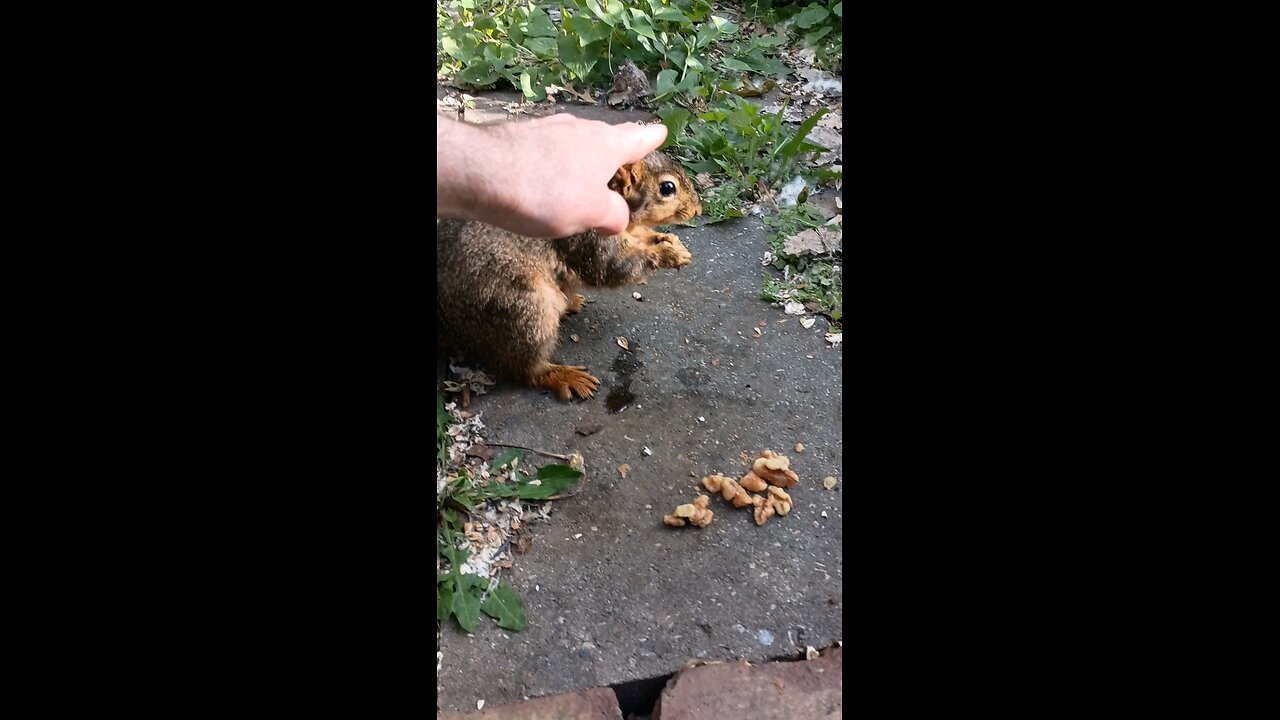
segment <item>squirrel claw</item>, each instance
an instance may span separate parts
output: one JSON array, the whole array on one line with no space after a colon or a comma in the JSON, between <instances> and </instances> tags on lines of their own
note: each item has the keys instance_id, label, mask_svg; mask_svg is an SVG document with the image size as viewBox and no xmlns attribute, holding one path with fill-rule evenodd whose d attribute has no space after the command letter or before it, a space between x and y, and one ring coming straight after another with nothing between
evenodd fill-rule
<instances>
[{"instance_id":1,"label":"squirrel claw","mask_svg":"<svg viewBox=\"0 0 1280 720\"><path fill-rule=\"evenodd\" d=\"M561 400L570 400L575 393L582 400L593 396L598 386L599 380L586 372L585 366L548 365L535 379L534 384L543 388L554 391Z\"/></svg>"}]
</instances>

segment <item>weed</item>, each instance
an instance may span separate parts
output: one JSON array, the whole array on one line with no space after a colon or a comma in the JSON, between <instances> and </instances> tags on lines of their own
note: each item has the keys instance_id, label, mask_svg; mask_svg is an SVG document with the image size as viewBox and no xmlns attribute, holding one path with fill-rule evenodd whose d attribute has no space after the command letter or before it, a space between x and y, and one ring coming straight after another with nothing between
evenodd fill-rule
<instances>
[{"instance_id":1,"label":"weed","mask_svg":"<svg viewBox=\"0 0 1280 720\"><path fill-rule=\"evenodd\" d=\"M583 475L580 471L564 465L546 465L536 470L536 477L530 477L515 466L523 451L512 450L495 457L490 464L492 472L499 472L504 465L510 467L510 482L481 482L472 477L465 466L459 468L457 474L448 478L437 500L437 620L445 623L451 615L465 631L471 632L477 626L481 612L493 618L499 627L519 632L528 626L521 599L508 584L463 570L471 554L470 545L463 532L463 525L472 511L487 501L497 499L546 500L575 483ZM447 443L447 423L450 417L443 409L443 395L438 393L437 446Z\"/></svg>"},{"instance_id":2,"label":"weed","mask_svg":"<svg viewBox=\"0 0 1280 720\"><path fill-rule=\"evenodd\" d=\"M782 279L766 276L763 283L761 298L771 302L784 302L788 300L812 304L830 319L833 331L839 332L842 318L842 268L838 258L833 256L789 255L784 250L785 239L806 229L820 227L824 221L822 212L811 204L801 203L797 205L780 209L774 216L764 217L764 222L773 231L765 238L773 258L772 266L782 271Z\"/></svg>"},{"instance_id":3,"label":"weed","mask_svg":"<svg viewBox=\"0 0 1280 720\"><path fill-rule=\"evenodd\" d=\"M773 187L791 177L798 161L806 154L826 150L804 139L828 109L821 108L800 124L793 133L782 121L786 106L773 113L762 113L756 104L726 91L715 95L710 109L696 115L684 108L669 107L659 110L657 114L668 127L668 139L664 145L694 173L706 172L726 176L716 202L709 206L704 201L704 215L709 223L732 217L741 217L741 208L728 200L735 193L739 202L764 199Z\"/></svg>"}]
</instances>

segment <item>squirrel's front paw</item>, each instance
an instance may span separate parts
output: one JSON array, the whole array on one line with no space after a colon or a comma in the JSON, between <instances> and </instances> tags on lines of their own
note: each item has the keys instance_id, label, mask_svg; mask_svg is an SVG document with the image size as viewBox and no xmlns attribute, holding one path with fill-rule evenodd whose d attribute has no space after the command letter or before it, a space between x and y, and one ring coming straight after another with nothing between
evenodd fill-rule
<instances>
[{"instance_id":1,"label":"squirrel's front paw","mask_svg":"<svg viewBox=\"0 0 1280 720\"><path fill-rule=\"evenodd\" d=\"M677 268L689 264L693 258L677 236L668 233L664 233L659 236L659 242L653 246L653 251L657 257L657 266L663 268Z\"/></svg>"},{"instance_id":2,"label":"squirrel's front paw","mask_svg":"<svg viewBox=\"0 0 1280 720\"><path fill-rule=\"evenodd\" d=\"M563 400L569 400L574 393L580 398L585 399L593 395L598 386L599 379L585 372L585 367L547 364L534 378L533 384L553 391Z\"/></svg>"}]
</instances>

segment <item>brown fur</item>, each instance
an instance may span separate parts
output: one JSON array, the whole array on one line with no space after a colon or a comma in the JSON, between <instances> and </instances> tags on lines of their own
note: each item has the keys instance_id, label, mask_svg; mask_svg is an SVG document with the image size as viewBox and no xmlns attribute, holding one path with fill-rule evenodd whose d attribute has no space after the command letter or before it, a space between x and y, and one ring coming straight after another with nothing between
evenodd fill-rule
<instances>
[{"instance_id":1,"label":"brown fur","mask_svg":"<svg viewBox=\"0 0 1280 720\"><path fill-rule=\"evenodd\" d=\"M689 263L692 257L676 235L654 231L651 226L684 222L702 212L698 195L679 164L656 151L637 162L620 168L608 186L624 196L631 210L629 229L616 236L603 236L593 231L555 240L530 239L478 222L446 221L437 222L438 338L441 346L503 377L550 390L566 401L573 393L584 399L594 393L599 381L581 368L552 364L550 358L558 343L560 319L566 314L581 311L583 299L575 290L585 286L617 288L637 284L661 268L676 268ZM676 194L664 197L659 190L663 180L675 183Z\"/></svg>"}]
</instances>

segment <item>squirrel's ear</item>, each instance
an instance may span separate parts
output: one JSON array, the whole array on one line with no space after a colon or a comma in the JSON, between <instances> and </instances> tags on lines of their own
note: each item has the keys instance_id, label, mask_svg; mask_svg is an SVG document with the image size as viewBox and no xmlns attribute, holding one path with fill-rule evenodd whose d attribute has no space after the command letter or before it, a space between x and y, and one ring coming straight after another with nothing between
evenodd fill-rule
<instances>
[{"instance_id":1,"label":"squirrel's ear","mask_svg":"<svg viewBox=\"0 0 1280 720\"><path fill-rule=\"evenodd\" d=\"M641 160L621 167L615 174L613 178L609 183L609 188L621 194L625 197L631 197L643 176L644 170L644 164Z\"/></svg>"}]
</instances>

